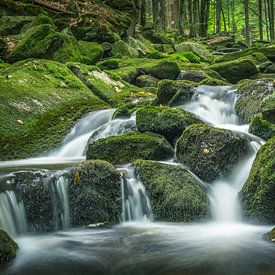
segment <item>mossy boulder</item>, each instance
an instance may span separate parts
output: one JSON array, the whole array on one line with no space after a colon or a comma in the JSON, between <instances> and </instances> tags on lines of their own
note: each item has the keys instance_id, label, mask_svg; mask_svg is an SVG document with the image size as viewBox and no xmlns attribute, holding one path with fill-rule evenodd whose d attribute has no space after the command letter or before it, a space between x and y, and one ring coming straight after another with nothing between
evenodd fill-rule
<instances>
[{"instance_id":1,"label":"mossy boulder","mask_svg":"<svg viewBox=\"0 0 275 275\"><path fill-rule=\"evenodd\" d=\"M112 45L112 55L116 56L117 57L124 57L122 56L131 57L139 57L139 52L135 48L131 46L127 43L121 40L116 42Z\"/></svg>"},{"instance_id":2,"label":"mossy boulder","mask_svg":"<svg viewBox=\"0 0 275 275\"><path fill-rule=\"evenodd\" d=\"M249 177L241 191L241 199L242 199L244 215L251 220L256 220L261 222L274 223L275 219L274 212L275 214L275 146L275 137L273 137L258 151L257 155L252 167Z\"/></svg>"},{"instance_id":3,"label":"mossy boulder","mask_svg":"<svg viewBox=\"0 0 275 275\"><path fill-rule=\"evenodd\" d=\"M229 83L225 81L217 79L210 77L208 77L199 82L200 85L216 86L224 86L229 85Z\"/></svg>"},{"instance_id":4,"label":"mossy boulder","mask_svg":"<svg viewBox=\"0 0 275 275\"><path fill-rule=\"evenodd\" d=\"M4 231L0 229L0 264L4 264L9 262L16 257L18 247L14 240Z\"/></svg>"},{"instance_id":5,"label":"mossy boulder","mask_svg":"<svg viewBox=\"0 0 275 275\"><path fill-rule=\"evenodd\" d=\"M79 41L78 42L70 31L67 29L60 33L61 39L62 37L63 42L62 46L53 54L52 59L56 61L61 63L74 62L78 62L90 65L95 63L100 60L103 54L102 46L95 42Z\"/></svg>"},{"instance_id":6,"label":"mossy boulder","mask_svg":"<svg viewBox=\"0 0 275 275\"><path fill-rule=\"evenodd\" d=\"M244 138L228 130L215 128L207 125L194 124L188 127L181 135L176 144L176 155L177 159L203 180L210 182L216 179L217 177L228 174L231 168L239 161L241 156L248 150L248 141Z\"/></svg>"},{"instance_id":7,"label":"mossy boulder","mask_svg":"<svg viewBox=\"0 0 275 275\"><path fill-rule=\"evenodd\" d=\"M172 61L175 60L180 60L184 62L187 62L185 61L192 63L200 63L200 57L195 54L196 53L190 52L179 52L177 53L172 54L167 58L170 58L168 59Z\"/></svg>"},{"instance_id":8,"label":"mossy boulder","mask_svg":"<svg viewBox=\"0 0 275 275\"><path fill-rule=\"evenodd\" d=\"M157 78L150 75L141 75L139 76L138 76L135 80L134 84L139 87L141 88L148 87L157 87L158 83L161 80Z\"/></svg>"},{"instance_id":9,"label":"mossy boulder","mask_svg":"<svg viewBox=\"0 0 275 275\"><path fill-rule=\"evenodd\" d=\"M16 46L10 53L7 58L9 62L14 62L25 59L30 58L51 58L54 52L63 44L63 40L59 33L54 29L52 25L46 24L36 26L27 30L20 41Z\"/></svg>"},{"instance_id":10,"label":"mossy boulder","mask_svg":"<svg viewBox=\"0 0 275 275\"><path fill-rule=\"evenodd\" d=\"M2 122L0 126L0 160L24 158L39 154L57 146L62 140L66 134L76 121L89 111L96 110L108 107L109 105L99 99L64 65L53 61L45 60L28 60L19 62L0 70L0 116Z\"/></svg>"},{"instance_id":11,"label":"mossy boulder","mask_svg":"<svg viewBox=\"0 0 275 275\"><path fill-rule=\"evenodd\" d=\"M275 123L275 89L274 89L273 93L264 98L261 104L261 112L263 116L263 118L272 123Z\"/></svg>"},{"instance_id":12,"label":"mossy boulder","mask_svg":"<svg viewBox=\"0 0 275 275\"><path fill-rule=\"evenodd\" d=\"M98 67L102 70L106 70L117 69L119 65L120 59L111 58L111 59L104 60L98 63L97 64Z\"/></svg>"},{"instance_id":13,"label":"mossy boulder","mask_svg":"<svg viewBox=\"0 0 275 275\"><path fill-rule=\"evenodd\" d=\"M200 44L192 42L183 42L177 45L176 46L176 52L191 52L197 55L202 61L211 62L213 61L213 56L210 51Z\"/></svg>"},{"instance_id":14,"label":"mossy boulder","mask_svg":"<svg viewBox=\"0 0 275 275\"><path fill-rule=\"evenodd\" d=\"M157 104L162 104L172 106L172 105L176 105L182 103L191 99L194 93L194 89L197 85L198 84L189 81L185 81L179 80L175 81L169 80L161 80L163 81L159 82L157 93Z\"/></svg>"},{"instance_id":15,"label":"mossy boulder","mask_svg":"<svg viewBox=\"0 0 275 275\"><path fill-rule=\"evenodd\" d=\"M145 73L146 74L151 75L159 79L168 79L173 80L177 79L178 75L180 74L180 70L179 67L176 62L166 61L161 61L160 63L154 66L146 68L144 67L140 68L140 71Z\"/></svg>"},{"instance_id":16,"label":"mossy boulder","mask_svg":"<svg viewBox=\"0 0 275 275\"><path fill-rule=\"evenodd\" d=\"M180 166L164 164L159 162L139 160L134 163L135 169L136 172L146 188L146 192L152 204L153 210L156 220L171 222L189 222L196 221L207 216L208 208L208 201L206 193L202 188L199 183L187 170Z\"/></svg>"},{"instance_id":17,"label":"mossy boulder","mask_svg":"<svg viewBox=\"0 0 275 275\"><path fill-rule=\"evenodd\" d=\"M100 139L89 143L88 148L87 155L87 159L100 159L108 161L114 164L122 164L132 162L138 159L145 159L160 160L168 158L173 155L173 151L171 146L165 138L159 135L151 133L145 133L133 132L131 133L127 133L120 136L116 136Z\"/></svg>"},{"instance_id":18,"label":"mossy boulder","mask_svg":"<svg viewBox=\"0 0 275 275\"><path fill-rule=\"evenodd\" d=\"M228 81L234 84L243 79L248 78L255 74L259 73L259 70L253 62L249 59L239 59L241 60L236 60L225 62L217 63L209 66L208 68L213 70L217 72L224 78Z\"/></svg>"},{"instance_id":19,"label":"mossy boulder","mask_svg":"<svg viewBox=\"0 0 275 275\"><path fill-rule=\"evenodd\" d=\"M120 177L118 172L110 163L99 160L92 160L90 161L85 161L71 171L71 180L69 186L69 201L71 221L73 226L85 226L96 223L118 223L121 210L120 185Z\"/></svg>"},{"instance_id":20,"label":"mossy boulder","mask_svg":"<svg viewBox=\"0 0 275 275\"><path fill-rule=\"evenodd\" d=\"M189 112L177 108L165 107L146 106L138 109L136 114L136 118L137 126L138 130L142 132L152 132L163 135L167 140L173 143L180 136L187 126L196 123L203 123Z\"/></svg>"},{"instance_id":21,"label":"mossy boulder","mask_svg":"<svg viewBox=\"0 0 275 275\"><path fill-rule=\"evenodd\" d=\"M274 227L271 231L266 234L267 239L273 242L275 242L275 229Z\"/></svg>"},{"instance_id":22,"label":"mossy boulder","mask_svg":"<svg viewBox=\"0 0 275 275\"><path fill-rule=\"evenodd\" d=\"M168 37L160 33L153 29L145 29L142 33L143 37L155 44L172 44L172 40Z\"/></svg>"},{"instance_id":23,"label":"mossy boulder","mask_svg":"<svg viewBox=\"0 0 275 275\"><path fill-rule=\"evenodd\" d=\"M262 109L262 101L268 96L274 93L274 84L272 79L261 79L255 80L245 81L239 85L237 92L239 95L235 106L236 112L242 122L249 123L253 118L257 114L261 113ZM273 95L266 102L266 114L274 112L272 111L273 105L272 101ZM267 110L271 108L270 112ZM270 106L272 107L267 107Z\"/></svg>"},{"instance_id":24,"label":"mossy boulder","mask_svg":"<svg viewBox=\"0 0 275 275\"><path fill-rule=\"evenodd\" d=\"M261 115L256 115L258 116L255 116L249 126L249 132L266 140L268 140L274 136L275 136L275 124L272 123L264 119L263 119Z\"/></svg>"},{"instance_id":25,"label":"mossy boulder","mask_svg":"<svg viewBox=\"0 0 275 275\"><path fill-rule=\"evenodd\" d=\"M199 83L200 82L205 79L209 77L209 75L205 72L201 70L197 70L185 69L186 70L181 70L181 72L178 78L181 80L185 80Z\"/></svg>"}]
</instances>

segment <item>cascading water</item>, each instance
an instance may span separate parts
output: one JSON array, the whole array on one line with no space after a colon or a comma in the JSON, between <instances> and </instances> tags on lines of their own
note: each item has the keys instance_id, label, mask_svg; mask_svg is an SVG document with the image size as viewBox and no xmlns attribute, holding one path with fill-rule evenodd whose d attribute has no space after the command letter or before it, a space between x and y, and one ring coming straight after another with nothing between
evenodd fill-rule
<instances>
[{"instance_id":1,"label":"cascading water","mask_svg":"<svg viewBox=\"0 0 275 275\"><path fill-rule=\"evenodd\" d=\"M121 217L123 222L132 222L130 221L139 222L149 222L153 220L153 215L150 201L146 193L145 188L141 181L138 179L134 173L134 169L129 164L120 168L119 169L122 175L121 180L122 205L122 213Z\"/></svg>"},{"instance_id":2,"label":"cascading water","mask_svg":"<svg viewBox=\"0 0 275 275\"><path fill-rule=\"evenodd\" d=\"M9 233L10 235L15 236L22 234L27 232L27 226L24 207L22 202L19 202L17 198L15 193L12 191L7 191L0 193L0 229L2 229Z\"/></svg>"},{"instance_id":3,"label":"cascading water","mask_svg":"<svg viewBox=\"0 0 275 275\"><path fill-rule=\"evenodd\" d=\"M248 133L248 125L240 125L234 110L234 106L236 99L235 89L226 87L218 87L200 86L197 90L191 101L183 106L184 109L197 115L201 119L206 122L213 125L214 127L223 128L242 133L254 139L250 144L250 149L247 155L242 159L238 163L229 176L217 179L213 183L209 184L209 190L208 194L211 202L211 212L214 220L218 222L237 222L241 220L241 211L238 198L238 194L248 177L251 168L257 152L260 147L261 140L258 138Z\"/></svg>"}]
</instances>

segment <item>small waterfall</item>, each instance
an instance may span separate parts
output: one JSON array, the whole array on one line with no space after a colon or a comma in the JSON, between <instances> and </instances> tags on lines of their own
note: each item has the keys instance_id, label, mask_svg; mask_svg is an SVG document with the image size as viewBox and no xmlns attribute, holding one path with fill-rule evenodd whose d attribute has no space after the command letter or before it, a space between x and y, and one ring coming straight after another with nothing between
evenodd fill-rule
<instances>
[{"instance_id":1,"label":"small waterfall","mask_svg":"<svg viewBox=\"0 0 275 275\"><path fill-rule=\"evenodd\" d=\"M1 193L0 194L0 228L4 230L13 236L17 236L17 235L25 233L27 230L27 225L24 206L22 202L19 202L14 192L12 191L6 191Z\"/></svg>"},{"instance_id":2,"label":"small waterfall","mask_svg":"<svg viewBox=\"0 0 275 275\"><path fill-rule=\"evenodd\" d=\"M215 127L227 129L232 131L244 133L253 140L250 144L250 151L236 166L232 171L229 176L217 179L213 183L209 184L208 195L211 202L211 211L213 219L218 222L224 222L229 223L241 221L241 208L238 198L238 194L248 177L257 152L262 142L260 139L248 133L248 125L240 125L234 107L236 99L235 88L229 87L219 87L199 86L190 103L181 106L186 110L195 114L204 121L211 124Z\"/></svg>"},{"instance_id":3,"label":"small waterfall","mask_svg":"<svg viewBox=\"0 0 275 275\"><path fill-rule=\"evenodd\" d=\"M123 222L131 221L138 222L148 222L152 221L153 217L151 205L150 201L146 193L145 188L141 181L135 176L133 168L128 166L128 167L120 168L122 176L121 179L122 206L122 212L121 216Z\"/></svg>"},{"instance_id":4,"label":"small waterfall","mask_svg":"<svg viewBox=\"0 0 275 275\"><path fill-rule=\"evenodd\" d=\"M68 189L68 184L69 186L68 179L64 176L60 176L55 182L56 193L57 195L57 199L60 204L61 209L60 210L60 218L62 229L65 230L70 228L70 213L69 208Z\"/></svg>"}]
</instances>

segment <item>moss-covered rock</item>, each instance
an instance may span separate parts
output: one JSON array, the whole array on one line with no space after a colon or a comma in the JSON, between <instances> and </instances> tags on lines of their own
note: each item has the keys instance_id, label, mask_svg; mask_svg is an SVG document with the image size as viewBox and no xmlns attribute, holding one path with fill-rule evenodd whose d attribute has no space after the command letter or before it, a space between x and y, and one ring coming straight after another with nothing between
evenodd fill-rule
<instances>
[{"instance_id":1,"label":"moss-covered rock","mask_svg":"<svg viewBox=\"0 0 275 275\"><path fill-rule=\"evenodd\" d=\"M131 133L127 133L120 136L117 136L100 139L88 144L87 159L100 159L108 161L115 164L120 164L132 162L138 159L147 159L158 160L165 159L173 155L173 151L171 145L166 141L164 137L151 133L144 133L135 132Z\"/></svg>"},{"instance_id":2,"label":"moss-covered rock","mask_svg":"<svg viewBox=\"0 0 275 275\"><path fill-rule=\"evenodd\" d=\"M113 58L112 59L108 59L100 62L96 65L102 70L106 70L117 69L119 65L119 62L122 60Z\"/></svg>"},{"instance_id":3,"label":"moss-covered rock","mask_svg":"<svg viewBox=\"0 0 275 275\"><path fill-rule=\"evenodd\" d=\"M275 217L274 215L275 211L275 146L275 137L273 137L260 149L253 164L249 177L241 191L241 196L243 204L243 210L245 215L248 219L255 220L262 222L275 223Z\"/></svg>"},{"instance_id":4,"label":"moss-covered rock","mask_svg":"<svg viewBox=\"0 0 275 275\"><path fill-rule=\"evenodd\" d=\"M213 55L202 45L197 43L191 42L183 42L183 43L176 45L176 52L192 52L198 56L202 61L211 62L213 61Z\"/></svg>"},{"instance_id":5,"label":"moss-covered rock","mask_svg":"<svg viewBox=\"0 0 275 275\"><path fill-rule=\"evenodd\" d=\"M248 147L248 143L246 139L235 134L235 133L228 130L215 128L211 126L198 124L189 126L183 133L176 143L176 155L178 160L183 164L187 166L198 176L203 180L208 181L213 181L219 176L227 174L233 166L238 162L240 158L246 151Z\"/></svg>"},{"instance_id":6,"label":"moss-covered rock","mask_svg":"<svg viewBox=\"0 0 275 275\"><path fill-rule=\"evenodd\" d=\"M167 107L163 107L145 106L137 110L136 118L137 126L138 130L142 132L152 132L163 135L167 140L173 143L182 133L185 129L188 126L195 123L200 123L202 122L192 114L182 109Z\"/></svg>"},{"instance_id":7,"label":"moss-covered rock","mask_svg":"<svg viewBox=\"0 0 275 275\"><path fill-rule=\"evenodd\" d=\"M105 108L109 106L94 95L67 67L62 64L47 60L29 60L19 62L5 68L0 71L0 116L2 122L0 126L0 160L24 158L36 155L56 146L77 120L89 111Z\"/></svg>"},{"instance_id":8,"label":"moss-covered rock","mask_svg":"<svg viewBox=\"0 0 275 275\"><path fill-rule=\"evenodd\" d=\"M204 79L199 82L200 85L217 86L225 86L229 84L228 82L221 80L210 77L208 77Z\"/></svg>"},{"instance_id":9,"label":"moss-covered rock","mask_svg":"<svg viewBox=\"0 0 275 275\"><path fill-rule=\"evenodd\" d=\"M30 58L50 58L57 49L63 44L63 40L59 33L54 29L52 25L46 24L36 26L27 30L24 34L22 38L15 48L11 51L8 57L8 62L14 62L25 59Z\"/></svg>"},{"instance_id":10,"label":"moss-covered rock","mask_svg":"<svg viewBox=\"0 0 275 275\"><path fill-rule=\"evenodd\" d=\"M171 54L169 57L169 58L172 62L174 60L189 61L191 63L200 63L200 57L195 54L196 53L190 52L177 52L179 53Z\"/></svg>"},{"instance_id":11,"label":"moss-covered rock","mask_svg":"<svg viewBox=\"0 0 275 275\"><path fill-rule=\"evenodd\" d=\"M142 34L145 38L155 44L172 44L172 40L168 37L163 34L160 33L153 29L147 29L143 31Z\"/></svg>"},{"instance_id":12,"label":"moss-covered rock","mask_svg":"<svg viewBox=\"0 0 275 275\"><path fill-rule=\"evenodd\" d=\"M0 229L0 264L7 263L9 262L16 257L16 255L18 247L17 245L9 235L4 231Z\"/></svg>"},{"instance_id":13,"label":"moss-covered rock","mask_svg":"<svg viewBox=\"0 0 275 275\"><path fill-rule=\"evenodd\" d=\"M217 72L224 78L230 82L234 84L243 79L248 78L253 75L259 73L259 70L253 62L249 59L239 59L241 60L236 60L225 62L217 63L210 66L208 68L213 70Z\"/></svg>"},{"instance_id":14,"label":"moss-covered rock","mask_svg":"<svg viewBox=\"0 0 275 275\"><path fill-rule=\"evenodd\" d=\"M185 80L199 83L200 82L205 79L209 77L209 75L205 72L201 70L196 70L184 69L186 70L181 70L181 72L179 78L181 80Z\"/></svg>"},{"instance_id":15,"label":"moss-covered rock","mask_svg":"<svg viewBox=\"0 0 275 275\"><path fill-rule=\"evenodd\" d=\"M177 79L178 75L180 74L180 70L176 62L166 61L161 61L160 63L154 66L146 68L141 68L140 70L146 74L152 75L153 76L159 79L168 79L173 80Z\"/></svg>"},{"instance_id":16,"label":"moss-covered rock","mask_svg":"<svg viewBox=\"0 0 275 275\"><path fill-rule=\"evenodd\" d=\"M69 201L71 221L73 226L85 226L96 223L115 223L119 222L119 218L121 211L120 188L120 177L118 172L112 165L107 162L99 160L94 160L90 161L86 161L82 163L76 168L71 171L71 180L69 186Z\"/></svg>"},{"instance_id":17,"label":"moss-covered rock","mask_svg":"<svg viewBox=\"0 0 275 275\"><path fill-rule=\"evenodd\" d=\"M275 89L274 89L273 93L264 98L261 104L261 112L263 116L263 118L272 123L275 123Z\"/></svg>"},{"instance_id":18,"label":"moss-covered rock","mask_svg":"<svg viewBox=\"0 0 275 275\"><path fill-rule=\"evenodd\" d=\"M268 140L274 136L275 136L275 124L272 123L264 119L263 119L261 115L256 115L258 116L255 116L250 124L249 128L249 132L266 140Z\"/></svg>"},{"instance_id":19,"label":"moss-covered rock","mask_svg":"<svg viewBox=\"0 0 275 275\"><path fill-rule=\"evenodd\" d=\"M261 113L262 104L263 99L273 93L274 89L273 79L261 79L259 80L255 80L245 81L239 85L237 92L239 95L235 106L236 112L242 122L249 123L253 118L257 114ZM270 104L268 102L272 103L272 100L265 103L268 105Z\"/></svg>"},{"instance_id":20,"label":"moss-covered rock","mask_svg":"<svg viewBox=\"0 0 275 275\"><path fill-rule=\"evenodd\" d=\"M95 42L77 41L71 32L67 29L60 33L61 39L62 37L63 42L62 46L53 54L52 59L61 63L74 62L78 62L90 65L95 63L101 59L103 52L102 46Z\"/></svg>"},{"instance_id":21,"label":"moss-covered rock","mask_svg":"<svg viewBox=\"0 0 275 275\"><path fill-rule=\"evenodd\" d=\"M274 227L271 231L266 234L267 239L273 242L275 242L275 229Z\"/></svg>"},{"instance_id":22,"label":"moss-covered rock","mask_svg":"<svg viewBox=\"0 0 275 275\"><path fill-rule=\"evenodd\" d=\"M152 204L154 214L157 220L172 222L189 222L198 220L205 217L207 215L208 207L208 201L206 193L202 188L198 182L187 170L180 166L170 165L152 161L139 160L134 164L137 173L146 188L146 192Z\"/></svg>"},{"instance_id":23,"label":"moss-covered rock","mask_svg":"<svg viewBox=\"0 0 275 275\"><path fill-rule=\"evenodd\" d=\"M191 99L194 93L194 87L198 85L197 84L192 82L179 80L179 81L164 80L160 82L159 83L157 93L157 103L159 104L163 104L171 106L177 104L182 103Z\"/></svg>"},{"instance_id":24,"label":"moss-covered rock","mask_svg":"<svg viewBox=\"0 0 275 275\"><path fill-rule=\"evenodd\" d=\"M148 87L156 87L158 86L158 82L161 80L157 78L150 75L141 75L139 76L135 79L135 80L134 84L139 87L141 88Z\"/></svg>"},{"instance_id":25,"label":"moss-covered rock","mask_svg":"<svg viewBox=\"0 0 275 275\"><path fill-rule=\"evenodd\" d=\"M116 42L112 45L112 53L114 56L121 57L125 56L128 57L139 57L139 53L136 49L125 42L121 40Z\"/></svg>"}]
</instances>

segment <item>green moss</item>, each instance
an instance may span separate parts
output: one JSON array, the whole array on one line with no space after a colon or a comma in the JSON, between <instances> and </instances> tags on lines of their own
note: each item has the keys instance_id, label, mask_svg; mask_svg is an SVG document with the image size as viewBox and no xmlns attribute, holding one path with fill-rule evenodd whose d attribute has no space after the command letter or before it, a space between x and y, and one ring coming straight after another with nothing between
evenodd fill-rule
<instances>
[{"instance_id":1,"label":"green moss","mask_svg":"<svg viewBox=\"0 0 275 275\"><path fill-rule=\"evenodd\" d=\"M117 57L124 57L122 56L131 57L139 57L139 52L135 48L131 46L127 43L121 40L116 42L112 45L112 54Z\"/></svg>"},{"instance_id":2,"label":"green moss","mask_svg":"<svg viewBox=\"0 0 275 275\"><path fill-rule=\"evenodd\" d=\"M116 164L122 164L132 162L138 159L148 159L159 160L167 158L172 156L173 151L170 145L162 136L150 133L144 133L134 132L132 133L127 133L120 136L116 136L100 139L96 141L89 143L88 148L87 155L87 159L102 159L110 162Z\"/></svg>"},{"instance_id":3,"label":"green moss","mask_svg":"<svg viewBox=\"0 0 275 275\"><path fill-rule=\"evenodd\" d=\"M261 113L261 106L263 99L272 93L274 88L272 79L262 79L258 80L243 81L239 86L237 92L240 96L238 98L235 106L236 112L242 122L249 123L253 118L257 114Z\"/></svg>"},{"instance_id":4,"label":"green moss","mask_svg":"<svg viewBox=\"0 0 275 275\"><path fill-rule=\"evenodd\" d=\"M18 247L17 245L5 231L1 230L0 231L0 264L6 263L11 261L12 259L16 257L16 255Z\"/></svg>"},{"instance_id":5,"label":"green moss","mask_svg":"<svg viewBox=\"0 0 275 275\"><path fill-rule=\"evenodd\" d=\"M118 172L110 163L99 160L94 160L90 161L86 161L82 163L76 168L71 171L71 180L69 186L69 191L70 213L72 225L77 226L86 226L90 224L101 223L118 223L121 210L121 202L120 197L121 193L120 188L120 177Z\"/></svg>"},{"instance_id":6,"label":"green moss","mask_svg":"<svg viewBox=\"0 0 275 275\"><path fill-rule=\"evenodd\" d=\"M264 98L261 105L261 111L264 119L265 119L272 123L275 123L275 89L272 94Z\"/></svg>"},{"instance_id":7,"label":"green moss","mask_svg":"<svg viewBox=\"0 0 275 275\"><path fill-rule=\"evenodd\" d=\"M262 222L275 223L275 217L274 215L275 211L275 201L274 197L275 191L275 137L273 137L260 149L253 164L249 177L241 191L241 195L243 204L243 208L245 216L250 219L255 220Z\"/></svg>"},{"instance_id":8,"label":"green moss","mask_svg":"<svg viewBox=\"0 0 275 275\"><path fill-rule=\"evenodd\" d=\"M174 58L176 58L173 60L177 60L178 59L184 62L196 63L200 63L200 57L198 57L195 53L191 52L181 52L177 53L170 55L169 59Z\"/></svg>"},{"instance_id":9,"label":"green moss","mask_svg":"<svg viewBox=\"0 0 275 275\"><path fill-rule=\"evenodd\" d=\"M193 95L194 91L194 87L198 86L196 85L198 84L188 81L181 81L161 80L163 81L159 82L157 93L157 104L163 104L171 106L180 103L184 102L191 99Z\"/></svg>"},{"instance_id":10,"label":"green moss","mask_svg":"<svg viewBox=\"0 0 275 275\"><path fill-rule=\"evenodd\" d=\"M101 108L106 108L108 105L100 100L92 94L90 90L64 65L52 61L40 60L29 60L16 63L1 71L0 76L0 115L2 122L0 126L0 160L15 159L32 156L54 147L59 143L75 122L78 119L86 113L93 110ZM22 120L24 124L18 124L16 120Z\"/></svg>"},{"instance_id":11,"label":"green moss","mask_svg":"<svg viewBox=\"0 0 275 275\"><path fill-rule=\"evenodd\" d=\"M122 60L113 58L112 59L108 59L100 62L98 63L97 64L98 67L103 70L108 70L117 69L119 65L119 62Z\"/></svg>"},{"instance_id":12,"label":"green moss","mask_svg":"<svg viewBox=\"0 0 275 275\"><path fill-rule=\"evenodd\" d=\"M155 87L155 88L157 87L160 80L157 78L150 75L148 75L144 74L146 75L141 75L136 78L134 82L135 85L141 88L150 87Z\"/></svg>"},{"instance_id":13,"label":"green moss","mask_svg":"<svg viewBox=\"0 0 275 275\"><path fill-rule=\"evenodd\" d=\"M222 80L215 79L211 77L209 77L204 79L198 84L202 85L217 86L221 86L228 85L228 83Z\"/></svg>"},{"instance_id":14,"label":"green moss","mask_svg":"<svg viewBox=\"0 0 275 275\"><path fill-rule=\"evenodd\" d=\"M249 127L249 132L266 140L267 140L275 136L275 125L262 118L260 115L254 117Z\"/></svg>"},{"instance_id":15,"label":"green moss","mask_svg":"<svg viewBox=\"0 0 275 275\"><path fill-rule=\"evenodd\" d=\"M243 79L248 78L253 75L258 73L259 71L255 64L249 59L239 59L241 60L236 60L214 64L208 67L208 68L213 70L217 72L224 78L230 82L234 84Z\"/></svg>"},{"instance_id":16,"label":"green moss","mask_svg":"<svg viewBox=\"0 0 275 275\"><path fill-rule=\"evenodd\" d=\"M274 227L271 231L266 234L267 239L274 242L275 240L275 229Z\"/></svg>"},{"instance_id":17,"label":"green moss","mask_svg":"<svg viewBox=\"0 0 275 275\"><path fill-rule=\"evenodd\" d=\"M137 110L136 118L137 126L138 130L142 132L152 132L163 135L167 140L173 143L182 133L186 127L194 123L200 123L202 122L192 114L182 109L167 107L163 107L145 106Z\"/></svg>"},{"instance_id":18,"label":"green moss","mask_svg":"<svg viewBox=\"0 0 275 275\"><path fill-rule=\"evenodd\" d=\"M178 160L183 164L187 166L197 175L203 180L209 181L213 181L219 176L227 174L233 166L238 162L240 158L248 149L248 143L246 139L235 134L235 133L228 130L215 128L207 125L194 124L186 128L186 129L178 140L176 146L176 155Z\"/></svg>"},{"instance_id":19,"label":"green moss","mask_svg":"<svg viewBox=\"0 0 275 275\"><path fill-rule=\"evenodd\" d=\"M157 220L172 222L188 222L195 221L206 216L208 208L208 203L207 196L197 181L187 170L179 166L169 165L156 162L139 160L134 164L137 173L146 188L146 191L152 204L154 214Z\"/></svg>"},{"instance_id":20,"label":"green moss","mask_svg":"<svg viewBox=\"0 0 275 275\"><path fill-rule=\"evenodd\" d=\"M160 59L164 58L164 55L158 51L154 50L155 51L148 52L146 55L147 58L154 59Z\"/></svg>"},{"instance_id":21,"label":"green moss","mask_svg":"<svg viewBox=\"0 0 275 275\"><path fill-rule=\"evenodd\" d=\"M30 58L50 58L55 51L62 45L63 41L59 33L56 32L51 25L45 24L29 29L26 33L25 32L23 37L20 41L18 45L12 50L8 57L8 62L15 62L19 60Z\"/></svg>"}]
</instances>

